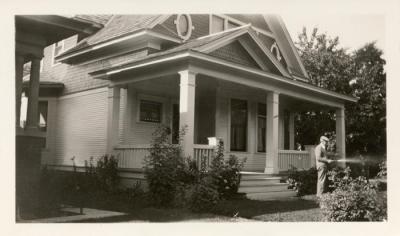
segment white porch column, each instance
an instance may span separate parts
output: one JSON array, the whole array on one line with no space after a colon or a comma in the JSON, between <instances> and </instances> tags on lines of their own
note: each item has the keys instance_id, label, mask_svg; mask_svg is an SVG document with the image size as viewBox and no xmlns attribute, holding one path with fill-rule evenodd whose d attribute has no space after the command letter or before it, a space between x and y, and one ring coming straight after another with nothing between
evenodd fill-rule
<instances>
[{"instance_id":1,"label":"white porch column","mask_svg":"<svg viewBox=\"0 0 400 236\"><path fill-rule=\"evenodd\" d=\"M275 174L279 173L278 162L278 151L279 129L279 94L275 92L269 92L267 95L267 129L266 138L267 142L266 147L266 155L267 153L266 160L265 173L270 174Z\"/></svg>"},{"instance_id":2,"label":"white porch column","mask_svg":"<svg viewBox=\"0 0 400 236\"><path fill-rule=\"evenodd\" d=\"M30 79L29 86L29 94L28 101L27 114L27 118L26 125L28 129L37 129L38 127L38 99L39 95L40 79L40 63L41 59L37 57L33 57L31 61Z\"/></svg>"},{"instance_id":3,"label":"white porch column","mask_svg":"<svg viewBox=\"0 0 400 236\"><path fill-rule=\"evenodd\" d=\"M336 144L337 150L339 154L341 159L345 159L346 158L345 141L345 111L343 106L342 108L340 108L336 109Z\"/></svg>"},{"instance_id":4,"label":"white porch column","mask_svg":"<svg viewBox=\"0 0 400 236\"><path fill-rule=\"evenodd\" d=\"M185 134L182 140L183 151L185 156L189 156L193 157L194 132L194 128L195 122L194 124L195 110L195 93L196 75L193 71L185 70L179 72L180 76L180 103L179 101L180 118L179 122L180 124L180 128L185 127Z\"/></svg>"},{"instance_id":5,"label":"white porch column","mask_svg":"<svg viewBox=\"0 0 400 236\"><path fill-rule=\"evenodd\" d=\"M16 115L15 119L16 123L16 127L20 127L20 119L21 103L22 87L24 59L24 57L22 55L16 54L15 63L15 84L16 108Z\"/></svg>"},{"instance_id":6,"label":"white porch column","mask_svg":"<svg viewBox=\"0 0 400 236\"><path fill-rule=\"evenodd\" d=\"M120 87L114 86L116 87L109 87L108 90L108 109L107 130L107 153L110 154L114 151L114 146L118 144L119 138L119 130L120 96Z\"/></svg>"},{"instance_id":7,"label":"white porch column","mask_svg":"<svg viewBox=\"0 0 400 236\"><path fill-rule=\"evenodd\" d=\"M295 114L294 112L290 112L289 115L289 126L288 124L289 132L289 148L290 150L294 150L295 148L295 127L294 123L295 119Z\"/></svg>"}]
</instances>

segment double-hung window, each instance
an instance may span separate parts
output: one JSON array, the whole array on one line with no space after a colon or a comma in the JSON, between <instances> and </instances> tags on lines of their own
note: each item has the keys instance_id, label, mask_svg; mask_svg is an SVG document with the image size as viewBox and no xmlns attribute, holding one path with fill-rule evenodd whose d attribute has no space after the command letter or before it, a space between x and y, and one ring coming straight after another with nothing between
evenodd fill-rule
<instances>
[{"instance_id":1,"label":"double-hung window","mask_svg":"<svg viewBox=\"0 0 400 236\"><path fill-rule=\"evenodd\" d=\"M257 152L266 152L266 104L260 103L258 103L257 112Z\"/></svg>"},{"instance_id":2,"label":"double-hung window","mask_svg":"<svg viewBox=\"0 0 400 236\"><path fill-rule=\"evenodd\" d=\"M235 99L231 99L231 118L230 141L230 147L231 151L247 151L247 126L248 120L247 122L248 114L247 101L243 100Z\"/></svg>"}]
</instances>

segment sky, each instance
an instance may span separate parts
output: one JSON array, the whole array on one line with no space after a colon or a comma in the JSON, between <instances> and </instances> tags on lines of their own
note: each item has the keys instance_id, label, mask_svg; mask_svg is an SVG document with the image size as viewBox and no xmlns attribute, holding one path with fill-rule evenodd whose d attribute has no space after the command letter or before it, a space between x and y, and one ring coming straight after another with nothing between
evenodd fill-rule
<instances>
[{"instance_id":1,"label":"sky","mask_svg":"<svg viewBox=\"0 0 400 236\"><path fill-rule=\"evenodd\" d=\"M303 26L307 27L308 35L314 27L317 27L321 33L325 33L329 36L333 37L338 36L340 45L352 51L361 47L369 42L376 41L376 45L385 52L384 45L385 47L385 16L377 14L354 14L340 15L336 14L328 15L316 15L304 14L300 15L296 14L281 14L282 17L291 36L294 42L297 40L297 36L302 30Z\"/></svg>"}]
</instances>

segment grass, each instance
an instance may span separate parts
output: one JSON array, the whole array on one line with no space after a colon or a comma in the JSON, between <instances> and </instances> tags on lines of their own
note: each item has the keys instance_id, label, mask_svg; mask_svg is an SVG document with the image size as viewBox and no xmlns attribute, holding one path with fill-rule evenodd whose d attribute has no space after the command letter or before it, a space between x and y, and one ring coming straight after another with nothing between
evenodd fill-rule
<instances>
[{"instance_id":1,"label":"grass","mask_svg":"<svg viewBox=\"0 0 400 236\"><path fill-rule=\"evenodd\" d=\"M175 208L156 208L152 207L142 199L140 204L128 205L120 201L113 201L115 204L105 203L97 206L97 208L124 212L129 213L129 215L111 218L80 221L83 222L238 222L261 221L283 221L287 222L322 221L322 215L314 196L309 196L304 198L292 198L284 200L277 200L263 201L244 199L246 198L223 201L219 203L212 213L194 213L187 209Z\"/></svg>"},{"instance_id":2,"label":"grass","mask_svg":"<svg viewBox=\"0 0 400 236\"><path fill-rule=\"evenodd\" d=\"M294 221L298 222L319 221L323 221L321 211L314 195L301 198L293 198L278 200L261 201L244 199L240 200L231 200L222 202L219 204L216 212L223 215L230 216L235 216L260 221L281 221L290 222Z\"/></svg>"}]
</instances>

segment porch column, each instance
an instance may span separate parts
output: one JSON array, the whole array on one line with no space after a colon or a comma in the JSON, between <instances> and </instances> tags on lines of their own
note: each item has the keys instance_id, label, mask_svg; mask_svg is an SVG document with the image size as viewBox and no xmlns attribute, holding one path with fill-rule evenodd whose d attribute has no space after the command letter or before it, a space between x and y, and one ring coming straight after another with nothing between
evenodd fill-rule
<instances>
[{"instance_id":1,"label":"porch column","mask_svg":"<svg viewBox=\"0 0 400 236\"><path fill-rule=\"evenodd\" d=\"M289 148L290 150L294 150L295 148L295 128L294 124L295 118L295 114L294 112L290 112L289 115L289 126L288 124L289 132Z\"/></svg>"},{"instance_id":2,"label":"porch column","mask_svg":"<svg viewBox=\"0 0 400 236\"><path fill-rule=\"evenodd\" d=\"M108 90L108 109L107 130L107 153L110 154L114 151L114 146L118 144L119 136L119 130L120 96L120 87L115 86L113 87L109 87Z\"/></svg>"},{"instance_id":3,"label":"porch column","mask_svg":"<svg viewBox=\"0 0 400 236\"><path fill-rule=\"evenodd\" d=\"M31 61L30 79L29 86L29 94L28 101L27 114L27 118L26 125L28 129L37 129L38 125L38 99L39 95L40 77L40 64L41 58L37 57L33 57Z\"/></svg>"},{"instance_id":4,"label":"porch column","mask_svg":"<svg viewBox=\"0 0 400 236\"><path fill-rule=\"evenodd\" d=\"M270 174L275 174L279 173L278 162L278 151L279 129L279 94L275 92L269 92L267 95L267 126L266 124L267 129L266 138L267 142L266 145L266 155L267 153L266 160L265 173Z\"/></svg>"},{"instance_id":5,"label":"porch column","mask_svg":"<svg viewBox=\"0 0 400 236\"><path fill-rule=\"evenodd\" d=\"M342 108L340 108L336 109L336 145L338 153L339 154L341 159L345 159L346 158L345 143L345 111L343 106Z\"/></svg>"},{"instance_id":6,"label":"porch column","mask_svg":"<svg viewBox=\"0 0 400 236\"><path fill-rule=\"evenodd\" d=\"M185 70L179 72L180 76L180 104L179 102L180 118L179 122L180 124L180 128L185 127L185 134L181 142L183 148L183 152L185 156L189 156L193 157L194 131L195 104L195 93L196 75L193 71Z\"/></svg>"},{"instance_id":7,"label":"porch column","mask_svg":"<svg viewBox=\"0 0 400 236\"><path fill-rule=\"evenodd\" d=\"M22 87L24 59L24 57L22 55L18 54L16 54L15 63L15 86L16 106L16 118L15 116L16 127L20 127L20 119L21 103Z\"/></svg>"}]
</instances>

